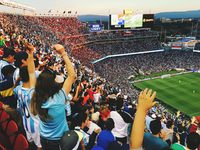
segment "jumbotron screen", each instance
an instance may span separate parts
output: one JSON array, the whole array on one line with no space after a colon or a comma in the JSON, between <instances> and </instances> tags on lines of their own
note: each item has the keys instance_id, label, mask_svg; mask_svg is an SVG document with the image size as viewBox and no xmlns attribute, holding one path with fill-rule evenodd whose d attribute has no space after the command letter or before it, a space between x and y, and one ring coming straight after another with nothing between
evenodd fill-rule
<instances>
[{"instance_id":1,"label":"jumbotron screen","mask_svg":"<svg viewBox=\"0 0 200 150\"><path fill-rule=\"evenodd\" d=\"M111 26L120 27L127 28L131 28L142 27L143 25L143 16L142 14L132 15L120 14L118 15L111 15Z\"/></svg>"},{"instance_id":2,"label":"jumbotron screen","mask_svg":"<svg viewBox=\"0 0 200 150\"><path fill-rule=\"evenodd\" d=\"M154 14L135 14L137 15L129 14L120 14L118 15L111 15L109 16L110 22L110 29L122 29L139 28L153 28L154 24Z\"/></svg>"},{"instance_id":3,"label":"jumbotron screen","mask_svg":"<svg viewBox=\"0 0 200 150\"><path fill-rule=\"evenodd\" d=\"M126 15L124 16L125 22L124 27L127 28L131 28L142 27L143 25L143 15L142 14L138 14L136 15Z\"/></svg>"},{"instance_id":4,"label":"jumbotron screen","mask_svg":"<svg viewBox=\"0 0 200 150\"><path fill-rule=\"evenodd\" d=\"M124 25L124 21L125 21L124 19L124 15L122 14L118 14L120 15L111 15L111 25L117 26L120 25Z\"/></svg>"}]
</instances>

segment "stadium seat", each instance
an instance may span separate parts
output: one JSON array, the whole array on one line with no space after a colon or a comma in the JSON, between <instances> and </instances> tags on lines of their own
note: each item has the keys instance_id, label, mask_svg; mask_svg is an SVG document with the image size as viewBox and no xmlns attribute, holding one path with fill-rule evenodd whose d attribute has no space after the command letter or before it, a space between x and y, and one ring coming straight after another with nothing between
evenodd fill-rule
<instances>
[{"instance_id":1,"label":"stadium seat","mask_svg":"<svg viewBox=\"0 0 200 150\"><path fill-rule=\"evenodd\" d=\"M16 123L12 120L10 121L9 121L6 131L6 135L9 136L10 136L18 131L18 127Z\"/></svg>"},{"instance_id":2,"label":"stadium seat","mask_svg":"<svg viewBox=\"0 0 200 150\"><path fill-rule=\"evenodd\" d=\"M3 109L0 111L0 123L10 118L9 114Z\"/></svg>"},{"instance_id":3,"label":"stadium seat","mask_svg":"<svg viewBox=\"0 0 200 150\"><path fill-rule=\"evenodd\" d=\"M7 123L11 120L9 118L11 117L2 109L0 113L0 143L2 146L7 147L9 145L9 141L5 133L6 126L9 124Z\"/></svg>"},{"instance_id":4,"label":"stadium seat","mask_svg":"<svg viewBox=\"0 0 200 150\"><path fill-rule=\"evenodd\" d=\"M6 148L2 145L0 143L0 150L6 150Z\"/></svg>"},{"instance_id":5,"label":"stadium seat","mask_svg":"<svg viewBox=\"0 0 200 150\"><path fill-rule=\"evenodd\" d=\"M0 149L1 150L1 145L3 147L7 147L9 144L8 138L6 137L4 133L0 130L0 146L1 144Z\"/></svg>"},{"instance_id":6,"label":"stadium seat","mask_svg":"<svg viewBox=\"0 0 200 150\"><path fill-rule=\"evenodd\" d=\"M6 131L6 135L9 139L10 144L13 145L14 145L16 137L17 137L18 131L18 127L16 123L12 120L8 123L8 125Z\"/></svg>"},{"instance_id":7,"label":"stadium seat","mask_svg":"<svg viewBox=\"0 0 200 150\"><path fill-rule=\"evenodd\" d=\"M0 103L0 109L4 108L3 107L3 103L1 101Z\"/></svg>"},{"instance_id":8,"label":"stadium seat","mask_svg":"<svg viewBox=\"0 0 200 150\"><path fill-rule=\"evenodd\" d=\"M5 113L7 112L3 110L0 115L0 124L2 131L6 131L5 130L7 126L9 121L10 121L10 117L9 114Z\"/></svg>"},{"instance_id":9,"label":"stadium seat","mask_svg":"<svg viewBox=\"0 0 200 150\"><path fill-rule=\"evenodd\" d=\"M27 140L26 139L23 134L18 134L15 141L13 148L13 150L28 150L29 149L29 145Z\"/></svg>"}]
</instances>

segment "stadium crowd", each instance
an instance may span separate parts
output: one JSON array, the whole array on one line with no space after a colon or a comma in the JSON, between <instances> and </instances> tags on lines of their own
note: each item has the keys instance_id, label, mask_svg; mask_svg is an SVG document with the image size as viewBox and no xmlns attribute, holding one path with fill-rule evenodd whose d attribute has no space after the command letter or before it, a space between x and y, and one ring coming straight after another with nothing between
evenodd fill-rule
<instances>
[{"instance_id":1,"label":"stadium crowd","mask_svg":"<svg viewBox=\"0 0 200 150\"><path fill-rule=\"evenodd\" d=\"M160 45L157 39L158 38L143 38L141 39L129 40L125 39L124 41L120 40L122 41L101 42L103 43L93 43L88 46L89 47L93 50L99 53L104 57L110 55L120 54L129 53L137 52L142 51L153 50L157 50L161 49Z\"/></svg>"},{"instance_id":2,"label":"stadium crowd","mask_svg":"<svg viewBox=\"0 0 200 150\"><path fill-rule=\"evenodd\" d=\"M175 150L184 149L198 149L200 144L199 127L200 117L193 117L191 120L186 118L182 113L172 114L160 104L154 102L157 93L146 89L140 93L136 90L130 91L130 86L125 78L137 71L143 72L148 74L164 70L168 70L172 67L194 68L198 68L199 60L199 56L190 52L169 52L131 56L123 58L114 58L95 64L95 72L86 66L91 58L100 57L105 51L100 49L97 53L93 50L99 46L89 47L85 46L71 51L59 44L66 44L64 34L75 35L83 28L76 18L68 18L66 19L29 17L25 16L5 14L0 14L0 45L2 56L0 63L0 98L1 104L0 113L0 146L9 149L14 149L14 146L17 141L10 140L11 134L6 133L7 127L3 128L6 122L9 127L10 120L2 117L4 112L17 123L19 130L23 133L30 145L30 149L56 150L61 148L67 150L74 149L91 150L109 150L113 149L120 150L138 149L153 150L164 150L171 149ZM159 44L152 44L144 39L145 42L137 43L134 49L150 49ZM116 48L123 49L117 44L110 44L108 48L111 53ZM124 50L128 47L129 43L124 43ZM66 42L76 43L74 40ZM2 142L8 140L7 144Z\"/></svg>"},{"instance_id":3,"label":"stadium crowd","mask_svg":"<svg viewBox=\"0 0 200 150\"><path fill-rule=\"evenodd\" d=\"M138 30L134 30L122 31L124 30L120 31L106 31L98 33L94 32L94 33L88 35L87 37L87 41L103 41L113 39L122 39L126 37L130 37L129 38L133 37L137 38L144 37L156 37L158 36L156 32L151 31L148 29L142 29Z\"/></svg>"},{"instance_id":4,"label":"stadium crowd","mask_svg":"<svg viewBox=\"0 0 200 150\"><path fill-rule=\"evenodd\" d=\"M175 68L182 68L190 70L198 70L200 69L199 62L200 64L199 57L200 57L199 53L194 53L191 51L180 51L172 50L174 51L169 51L154 53L138 55L119 57L108 58L95 64L94 65L95 71L101 75L103 77L107 79L116 85L121 85L120 89L127 89L124 87L130 87L130 85L127 79L132 75L136 76L140 74L148 75L153 73L160 72L169 71ZM128 91L124 93L133 93L129 91Z\"/></svg>"},{"instance_id":5,"label":"stadium crowd","mask_svg":"<svg viewBox=\"0 0 200 150\"><path fill-rule=\"evenodd\" d=\"M200 43L196 43L195 46L194 50L195 49L196 50L200 50Z\"/></svg>"}]
</instances>

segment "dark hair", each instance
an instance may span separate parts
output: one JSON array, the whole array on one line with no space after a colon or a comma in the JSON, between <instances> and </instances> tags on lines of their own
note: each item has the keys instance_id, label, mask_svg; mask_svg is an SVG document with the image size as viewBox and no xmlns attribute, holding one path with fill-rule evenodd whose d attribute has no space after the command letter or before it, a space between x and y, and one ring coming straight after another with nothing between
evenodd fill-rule
<instances>
[{"instance_id":1,"label":"dark hair","mask_svg":"<svg viewBox=\"0 0 200 150\"><path fill-rule=\"evenodd\" d=\"M150 123L150 129L153 135L155 135L159 133L160 133L161 129L161 124L160 120L156 119L157 120L152 120Z\"/></svg>"},{"instance_id":2,"label":"dark hair","mask_svg":"<svg viewBox=\"0 0 200 150\"><path fill-rule=\"evenodd\" d=\"M89 94L90 93L86 92L85 91L84 96L88 96Z\"/></svg>"},{"instance_id":3,"label":"dark hair","mask_svg":"<svg viewBox=\"0 0 200 150\"><path fill-rule=\"evenodd\" d=\"M19 73L20 78L22 82L28 82L29 80L29 78L28 67L26 66L22 67L21 66Z\"/></svg>"},{"instance_id":4,"label":"dark hair","mask_svg":"<svg viewBox=\"0 0 200 150\"><path fill-rule=\"evenodd\" d=\"M28 54L26 52L22 51L23 52L19 52L15 54L15 63L14 63L16 67L19 67L17 68L21 67L22 63L23 64L22 60L27 60L28 58Z\"/></svg>"},{"instance_id":5,"label":"dark hair","mask_svg":"<svg viewBox=\"0 0 200 150\"><path fill-rule=\"evenodd\" d=\"M115 124L112 118L108 118L106 122L105 123L105 129L109 130L110 132L115 126Z\"/></svg>"},{"instance_id":6,"label":"dark hair","mask_svg":"<svg viewBox=\"0 0 200 150\"><path fill-rule=\"evenodd\" d=\"M116 109L119 110L123 107L123 102L124 104L123 98L119 97L118 96L116 103Z\"/></svg>"},{"instance_id":7,"label":"dark hair","mask_svg":"<svg viewBox=\"0 0 200 150\"><path fill-rule=\"evenodd\" d=\"M84 99L83 97L79 97L79 98L78 102L81 103L85 100Z\"/></svg>"},{"instance_id":8,"label":"dark hair","mask_svg":"<svg viewBox=\"0 0 200 150\"><path fill-rule=\"evenodd\" d=\"M93 86L90 85L88 85L88 89L89 89Z\"/></svg>"},{"instance_id":9,"label":"dark hair","mask_svg":"<svg viewBox=\"0 0 200 150\"><path fill-rule=\"evenodd\" d=\"M187 146L189 149L194 150L199 147L200 143L200 135L198 134L199 133L193 132L189 134L186 141L187 145Z\"/></svg>"},{"instance_id":10,"label":"dark hair","mask_svg":"<svg viewBox=\"0 0 200 150\"><path fill-rule=\"evenodd\" d=\"M39 60L36 56L34 62L36 69L39 65Z\"/></svg>"},{"instance_id":11,"label":"dark hair","mask_svg":"<svg viewBox=\"0 0 200 150\"><path fill-rule=\"evenodd\" d=\"M185 127L182 126L182 124L178 124L178 131L180 134L185 131Z\"/></svg>"},{"instance_id":12,"label":"dark hair","mask_svg":"<svg viewBox=\"0 0 200 150\"><path fill-rule=\"evenodd\" d=\"M15 51L11 48L4 47L3 50L3 56L1 57L6 58L11 55L12 56L16 55L15 54Z\"/></svg>"},{"instance_id":13,"label":"dark hair","mask_svg":"<svg viewBox=\"0 0 200 150\"><path fill-rule=\"evenodd\" d=\"M55 82L55 79L56 75L52 70L46 69L39 75L39 76L37 79L35 88L35 92L33 94L31 101L31 110L34 115L38 114L39 116L42 121L46 121L52 118L48 114L48 109L46 109L42 108L42 104L46 102L49 99L47 98L53 97L54 94L58 93L58 92L61 88L59 84Z\"/></svg>"},{"instance_id":14,"label":"dark hair","mask_svg":"<svg viewBox=\"0 0 200 150\"><path fill-rule=\"evenodd\" d=\"M173 123L173 121L172 120L168 120L166 126L168 129L172 127Z\"/></svg>"},{"instance_id":15,"label":"dark hair","mask_svg":"<svg viewBox=\"0 0 200 150\"><path fill-rule=\"evenodd\" d=\"M76 126L79 126L79 128L82 124L83 123L87 120L88 115L86 113L82 112L81 112L75 117L74 121L74 125Z\"/></svg>"}]
</instances>

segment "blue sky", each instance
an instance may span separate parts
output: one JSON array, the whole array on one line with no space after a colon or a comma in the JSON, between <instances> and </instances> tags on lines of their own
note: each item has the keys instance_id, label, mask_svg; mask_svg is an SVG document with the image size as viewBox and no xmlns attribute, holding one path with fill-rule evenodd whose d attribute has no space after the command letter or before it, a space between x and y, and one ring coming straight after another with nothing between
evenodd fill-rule
<instances>
[{"instance_id":1,"label":"blue sky","mask_svg":"<svg viewBox=\"0 0 200 150\"><path fill-rule=\"evenodd\" d=\"M80 14L98 14L107 15L109 12L113 14L120 13L121 13L123 9L131 9L138 12L149 13L153 13L169 11L178 11L195 10L200 9L200 0L10 0L12 1L19 2L23 4L26 4L35 8L36 8L37 12L42 13L49 12L47 11L51 9L57 11L58 9L61 13L65 10L67 11L71 10L73 12L77 11L79 15ZM2 9L1 5L0 7L0 11Z\"/></svg>"}]
</instances>

